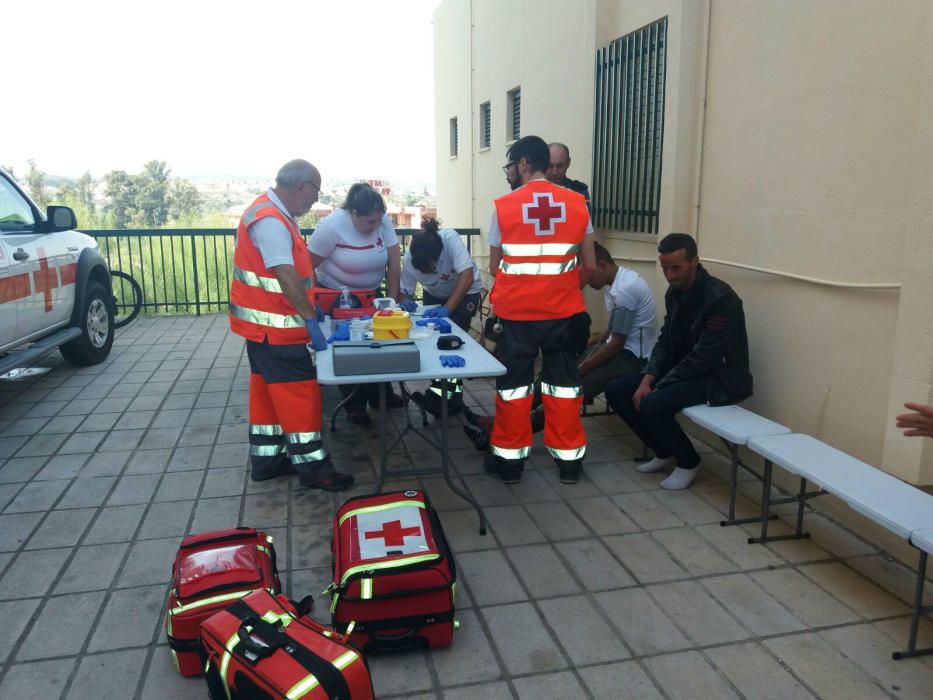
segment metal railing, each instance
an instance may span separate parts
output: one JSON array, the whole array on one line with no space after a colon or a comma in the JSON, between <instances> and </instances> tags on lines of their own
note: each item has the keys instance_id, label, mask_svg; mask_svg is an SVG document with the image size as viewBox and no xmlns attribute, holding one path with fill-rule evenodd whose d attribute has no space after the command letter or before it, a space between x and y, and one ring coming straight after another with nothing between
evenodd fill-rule
<instances>
[{"instance_id":1,"label":"metal railing","mask_svg":"<svg viewBox=\"0 0 933 700\"><path fill-rule=\"evenodd\" d=\"M195 314L224 312L228 308L236 229L144 229L122 230L109 229L83 231L96 239L110 268L130 275L142 289L142 312L152 314ZM114 283L114 294L118 311L125 312L135 305L129 285ZM472 239L480 235L479 229L456 229L465 240L467 248L472 254ZM418 229L396 229L403 254L408 239ZM302 229L302 234L307 238L315 229Z\"/></svg>"}]
</instances>

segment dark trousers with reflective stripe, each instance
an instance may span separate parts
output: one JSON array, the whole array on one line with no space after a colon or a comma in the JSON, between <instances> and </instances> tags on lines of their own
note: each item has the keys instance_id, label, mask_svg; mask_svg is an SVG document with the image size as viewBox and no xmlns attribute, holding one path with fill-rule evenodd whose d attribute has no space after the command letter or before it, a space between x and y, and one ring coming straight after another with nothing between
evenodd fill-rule
<instances>
[{"instance_id":1,"label":"dark trousers with reflective stripe","mask_svg":"<svg viewBox=\"0 0 933 700\"><path fill-rule=\"evenodd\" d=\"M304 344L290 345L274 345L247 341L247 353L251 368L249 401L250 445L250 462L253 479L263 479L289 472L293 467L304 484L314 483L333 474L334 468L322 440L322 428L323 418L320 388L316 378L316 369Z\"/></svg>"},{"instance_id":2,"label":"dark trousers with reflective stripe","mask_svg":"<svg viewBox=\"0 0 933 700\"><path fill-rule=\"evenodd\" d=\"M480 293L466 294L450 316L450 320L458 326L465 332L469 332L471 322L479 307ZM447 379L449 399L455 405L462 402L463 384L460 378ZM432 305L446 303L447 299L432 296L428 291L423 291L423 305ZM428 389L440 397L443 390L444 381L435 379Z\"/></svg>"},{"instance_id":3,"label":"dark trousers with reflective stripe","mask_svg":"<svg viewBox=\"0 0 933 700\"><path fill-rule=\"evenodd\" d=\"M552 454L579 451L580 458L585 447L585 436L579 413L582 403L581 382L576 362L568 351L571 323L571 318L542 321L515 321L500 319L502 327L501 358L506 367L506 374L497 378L497 391L530 387L534 381L534 365L540 350L543 359L541 378L542 383L576 392L577 396L571 398L548 395L544 397L545 426L544 443ZM531 396L516 400L506 400L498 393L496 403L496 415L490 443L495 454L497 448L512 450L533 444L530 414ZM524 459L502 460L520 467Z\"/></svg>"}]
</instances>

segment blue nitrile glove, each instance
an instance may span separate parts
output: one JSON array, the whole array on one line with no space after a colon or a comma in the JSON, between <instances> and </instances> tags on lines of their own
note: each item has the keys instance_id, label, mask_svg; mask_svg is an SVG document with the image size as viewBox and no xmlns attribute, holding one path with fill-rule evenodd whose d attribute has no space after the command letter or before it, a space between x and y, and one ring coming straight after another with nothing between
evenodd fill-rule
<instances>
[{"instance_id":1,"label":"blue nitrile glove","mask_svg":"<svg viewBox=\"0 0 933 700\"><path fill-rule=\"evenodd\" d=\"M324 312L322 308L319 304L315 304L314 306L316 314L317 320L319 323L325 321L325 316Z\"/></svg>"},{"instance_id":2,"label":"blue nitrile glove","mask_svg":"<svg viewBox=\"0 0 933 700\"><path fill-rule=\"evenodd\" d=\"M465 366L465 358L455 355L439 355L442 366L452 368L459 368Z\"/></svg>"},{"instance_id":3,"label":"blue nitrile glove","mask_svg":"<svg viewBox=\"0 0 933 700\"><path fill-rule=\"evenodd\" d=\"M417 309L418 305L416 301L409 299L407 299L399 304L399 307L405 311L409 313L413 313Z\"/></svg>"},{"instance_id":4,"label":"blue nitrile glove","mask_svg":"<svg viewBox=\"0 0 933 700\"><path fill-rule=\"evenodd\" d=\"M433 325L434 322L425 319L421 319L414 322L416 326L425 327L431 325Z\"/></svg>"},{"instance_id":5,"label":"blue nitrile glove","mask_svg":"<svg viewBox=\"0 0 933 700\"><path fill-rule=\"evenodd\" d=\"M310 339L310 346L316 351L327 350L327 341L324 336L317 321L318 320L310 319L305 321L305 325Z\"/></svg>"},{"instance_id":6,"label":"blue nitrile glove","mask_svg":"<svg viewBox=\"0 0 933 700\"><path fill-rule=\"evenodd\" d=\"M441 305L426 310L423 314L423 318L445 318L449 317L450 313L446 306Z\"/></svg>"},{"instance_id":7,"label":"blue nitrile glove","mask_svg":"<svg viewBox=\"0 0 933 700\"><path fill-rule=\"evenodd\" d=\"M450 323L446 320L441 318L436 318L431 320L435 328L441 333L448 334L452 332L452 328Z\"/></svg>"},{"instance_id":8,"label":"blue nitrile glove","mask_svg":"<svg viewBox=\"0 0 933 700\"><path fill-rule=\"evenodd\" d=\"M331 343L335 341L349 341L350 337L350 321L341 321L336 324L333 334L327 340L327 342Z\"/></svg>"}]
</instances>

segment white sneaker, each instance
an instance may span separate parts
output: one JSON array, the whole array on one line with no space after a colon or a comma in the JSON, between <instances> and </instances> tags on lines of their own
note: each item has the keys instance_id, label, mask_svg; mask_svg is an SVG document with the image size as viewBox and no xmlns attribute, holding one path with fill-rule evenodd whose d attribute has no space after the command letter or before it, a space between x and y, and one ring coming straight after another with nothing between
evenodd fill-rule
<instances>
[{"instance_id":1,"label":"white sneaker","mask_svg":"<svg viewBox=\"0 0 933 700\"><path fill-rule=\"evenodd\" d=\"M673 457L663 458L656 457L645 463L637 465L636 470L641 473L655 473L671 467L675 464L675 460Z\"/></svg>"},{"instance_id":2,"label":"white sneaker","mask_svg":"<svg viewBox=\"0 0 933 700\"><path fill-rule=\"evenodd\" d=\"M680 490L687 489L695 478L700 467L689 469L684 469L677 466L672 473L659 484L661 488L668 490Z\"/></svg>"}]
</instances>

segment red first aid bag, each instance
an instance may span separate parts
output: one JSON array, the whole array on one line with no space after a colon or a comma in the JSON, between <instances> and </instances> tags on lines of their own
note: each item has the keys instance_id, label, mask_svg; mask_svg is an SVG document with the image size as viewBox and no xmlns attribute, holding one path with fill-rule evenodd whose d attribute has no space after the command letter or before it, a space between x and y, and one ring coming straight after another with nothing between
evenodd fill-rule
<instances>
[{"instance_id":1,"label":"red first aid bag","mask_svg":"<svg viewBox=\"0 0 933 700\"><path fill-rule=\"evenodd\" d=\"M456 569L436 512L429 504L423 492L411 490L349 499L339 510L334 522L333 551L333 582L330 587L332 620L336 630L349 632L352 642L367 651L374 651L413 647L441 647L450 645L455 624L454 611Z\"/></svg>"},{"instance_id":2,"label":"red first aid bag","mask_svg":"<svg viewBox=\"0 0 933 700\"><path fill-rule=\"evenodd\" d=\"M276 566L275 553L271 537L253 528L241 527L192 535L182 541L173 564L172 579L166 618L166 630L170 648L179 671L184 676L195 676L203 672L202 650L198 642L199 630L201 622L234 601L257 589L267 589L275 594L281 590Z\"/></svg>"},{"instance_id":3,"label":"red first aid bag","mask_svg":"<svg viewBox=\"0 0 933 700\"><path fill-rule=\"evenodd\" d=\"M203 622L201 626L201 643L207 656L205 672L210 697L216 700L242 699L257 700L321 700L325 698L347 700L372 700L374 696L369 669L361 653L347 644L346 637L325 628L311 618L299 614L299 609L284 596L273 596L266 591L257 591L229 605Z\"/></svg>"}]
</instances>

